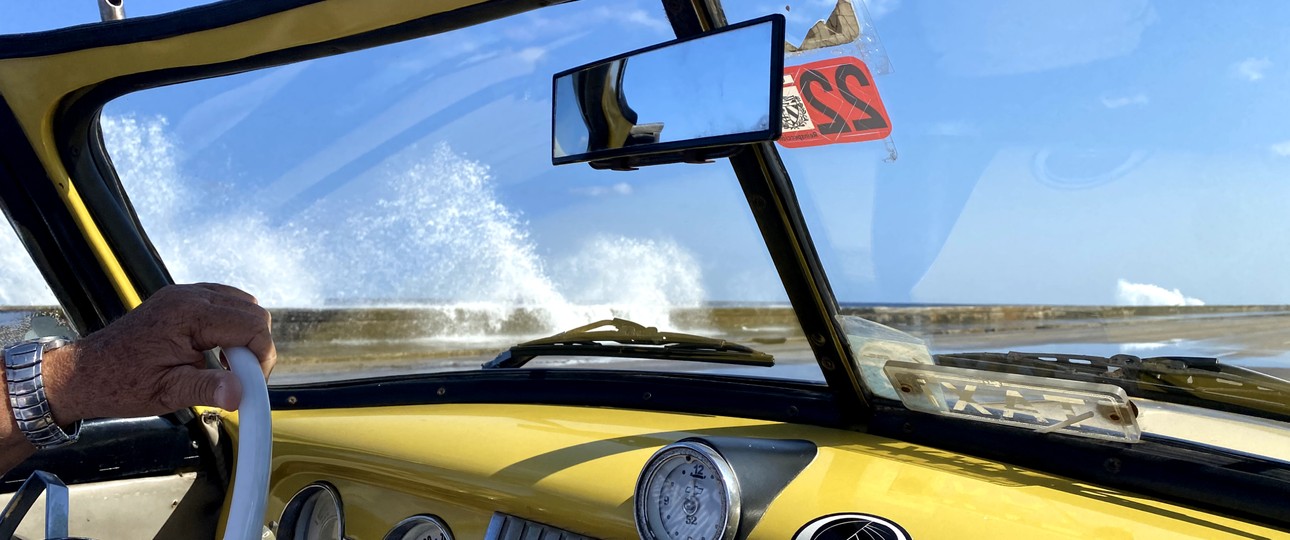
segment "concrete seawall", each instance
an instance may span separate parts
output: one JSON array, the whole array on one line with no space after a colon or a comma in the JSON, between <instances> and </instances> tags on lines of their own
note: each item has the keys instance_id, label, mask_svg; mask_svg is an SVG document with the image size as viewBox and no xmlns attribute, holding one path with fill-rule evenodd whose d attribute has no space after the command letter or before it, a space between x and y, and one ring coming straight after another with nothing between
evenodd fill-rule
<instances>
[{"instance_id":1,"label":"concrete seawall","mask_svg":"<svg viewBox=\"0 0 1290 540\"><path fill-rule=\"evenodd\" d=\"M839 313L857 316L892 327L927 335L1043 329L1059 326L1101 325L1149 318L1214 317L1268 313L1290 313L1290 306L1161 306L1139 307L1115 306L844 306ZM462 335L536 335L562 330L548 328L542 312L521 308L504 313L455 307L441 308L402 308L273 309L275 338L284 341L355 339L373 340ZM718 306L706 308L682 308L672 310L670 318L675 329L737 335L748 332L777 332L801 334L792 309L785 306Z\"/></svg>"},{"instance_id":2,"label":"concrete seawall","mask_svg":"<svg viewBox=\"0 0 1290 540\"><path fill-rule=\"evenodd\" d=\"M355 308L273 308L275 340L286 343L316 341L356 340L371 341L483 335L518 336L545 334L561 330L549 328L542 311L526 308L503 310L462 307L363 307ZM961 306L841 306L840 314L857 316L895 328L925 335L995 332L1113 324L1131 324L1136 320L1225 317L1236 315L1290 314L1290 305L1195 306L1029 306L1025 305ZM679 308L671 311L672 330L701 331L732 335L769 332L801 335L793 310L786 306L717 306L698 308ZM46 306L0 307L0 336L12 342L28 331L33 315L62 319L60 309Z\"/></svg>"},{"instance_id":3,"label":"concrete seawall","mask_svg":"<svg viewBox=\"0 0 1290 540\"><path fill-rule=\"evenodd\" d=\"M1290 356L1290 306L1101 307L1097 306L843 306L840 313L860 317L921 336L936 350L1017 350L1063 343L1114 344L1184 343L1191 354L1225 354L1225 359L1262 359L1263 365L1282 365ZM325 370L338 377L351 370L401 372L411 369L473 368L515 343L567 329L549 327L544 312L527 308L503 309L460 307L387 307L383 308L339 308L273 309L275 339L282 357L274 378L280 382L308 379ZM672 330L718 336L766 349L784 362L810 362L809 348L791 309L785 306L721 306L675 309L669 314ZM32 333L43 335L61 332L53 325L62 313L49 307L0 308L0 336L12 342Z\"/></svg>"}]
</instances>

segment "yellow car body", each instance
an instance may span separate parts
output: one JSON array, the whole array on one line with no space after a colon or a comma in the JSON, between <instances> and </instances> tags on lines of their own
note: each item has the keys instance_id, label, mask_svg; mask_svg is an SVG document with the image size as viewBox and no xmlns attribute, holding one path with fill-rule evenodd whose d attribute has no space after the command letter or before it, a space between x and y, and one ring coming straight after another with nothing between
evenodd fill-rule
<instances>
[{"instance_id":1,"label":"yellow car body","mask_svg":"<svg viewBox=\"0 0 1290 540\"><path fill-rule=\"evenodd\" d=\"M749 538L789 538L814 517L857 511L882 516L902 525L915 538L1160 538L1285 537L1284 532L1131 494L947 451L844 430L727 417L585 407L481 404L275 412L273 476L268 513L275 516L298 490L317 480L333 483L342 495L348 536L380 539L393 524L411 515L431 512L445 519L459 538L482 538L494 512L502 512L597 538L630 538L636 535L632 513L633 491L638 474L651 455L664 445L696 435L808 440L819 446L818 456L774 499Z\"/></svg>"}]
</instances>

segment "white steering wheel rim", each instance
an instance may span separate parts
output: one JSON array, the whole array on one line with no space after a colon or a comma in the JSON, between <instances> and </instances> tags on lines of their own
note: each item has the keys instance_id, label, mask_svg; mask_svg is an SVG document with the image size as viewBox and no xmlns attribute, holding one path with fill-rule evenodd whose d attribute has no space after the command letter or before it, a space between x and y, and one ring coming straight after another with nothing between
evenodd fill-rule
<instances>
[{"instance_id":1,"label":"white steering wheel rim","mask_svg":"<svg viewBox=\"0 0 1290 540\"><path fill-rule=\"evenodd\" d=\"M244 347L224 349L230 368L241 383L243 392L239 407L238 438L232 500L225 529L224 540L257 540L262 538L271 458L271 420L266 381L258 361L254 354Z\"/></svg>"}]
</instances>

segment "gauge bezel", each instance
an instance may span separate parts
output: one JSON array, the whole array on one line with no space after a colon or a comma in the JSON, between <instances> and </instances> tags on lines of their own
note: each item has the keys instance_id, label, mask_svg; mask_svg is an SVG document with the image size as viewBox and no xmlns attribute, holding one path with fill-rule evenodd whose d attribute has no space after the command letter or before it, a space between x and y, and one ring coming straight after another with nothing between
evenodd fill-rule
<instances>
[{"instance_id":1,"label":"gauge bezel","mask_svg":"<svg viewBox=\"0 0 1290 540\"><path fill-rule=\"evenodd\" d=\"M636 485L634 506L635 522L639 536L643 539L652 539L667 538L657 536L649 528L648 511L646 507L647 495L662 467L671 460L691 455L705 462L710 469L716 471L724 491L726 511L724 527L718 540L732 540L737 532L741 512L739 483L732 468L720 453L710 446L700 441L684 440L667 445L656 452L650 457L639 476Z\"/></svg>"},{"instance_id":2,"label":"gauge bezel","mask_svg":"<svg viewBox=\"0 0 1290 540\"><path fill-rule=\"evenodd\" d=\"M328 482L319 481L309 484L295 493L284 507L278 521L278 526L274 537L285 538L295 538L295 527L306 502L312 499L315 493L321 492L330 496L334 503L338 520L339 536L336 540L343 540L345 535L345 518L343 501L337 488Z\"/></svg>"},{"instance_id":3,"label":"gauge bezel","mask_svg":"<svg viewBox=\"0 0 1290 540\"><path fill-rule=\"evenodd\" d=\"M442 518L432 514L418 514L404 519L398 523L384 536L384 540L402 540L404 536L417 526L424 523L430 523L440 528L448 540L454 540L455 538L450 528Z\"/></svg>"}]
</instances>

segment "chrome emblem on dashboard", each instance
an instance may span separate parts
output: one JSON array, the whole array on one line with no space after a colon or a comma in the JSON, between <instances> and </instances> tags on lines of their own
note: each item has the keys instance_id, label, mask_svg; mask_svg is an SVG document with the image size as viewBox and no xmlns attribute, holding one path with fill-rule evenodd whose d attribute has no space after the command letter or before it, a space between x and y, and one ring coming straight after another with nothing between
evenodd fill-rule
<instances>
[{"instance_id":1,"label":"chrome emblem on dashboard","mask_svg":"<svg viewBox=\"0 0 1290 540\"><path fill-rule=\"evenodd\" d=\"M911 536L903 528L891 521L872 515L856 513L844 513L821 517L808 523L793 536L793 540L910 540Z\"/></svg>"}]
</instances>

